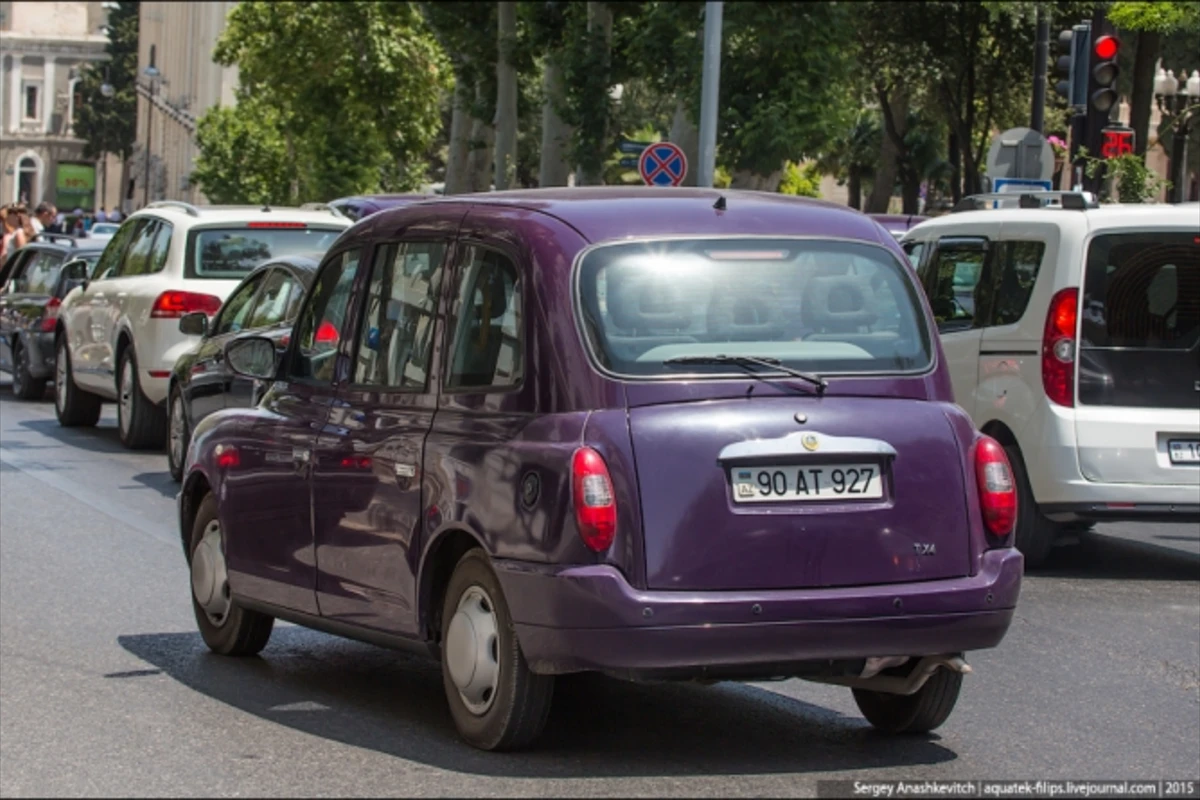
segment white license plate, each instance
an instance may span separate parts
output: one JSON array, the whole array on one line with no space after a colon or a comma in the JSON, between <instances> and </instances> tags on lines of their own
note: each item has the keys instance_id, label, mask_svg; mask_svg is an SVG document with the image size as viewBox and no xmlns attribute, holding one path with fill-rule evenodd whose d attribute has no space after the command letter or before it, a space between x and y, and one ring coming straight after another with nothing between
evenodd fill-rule
<instances>
[{"instance_id":1,"label":"white license plate","mask_svg":"<svg viewBox=\"0 0 1200 800\"><path fill-rule=\"evenodd\" d=\"M1168 440L1168 447L1170 462L1176 464L1200 464L1200 440Z\"/></svg>"},{"instance_id":2,"label":"white license plate","mask_svg":"<svg viewBox=\"0 0 1200 800\"><path fill-rule=\"evenodd\" d=\"M743 466L731 468L730 472L734 501L739 503L784 502L845 500L882 498L883 485L879 464L807 464L803 465Z\"/></svg>"}]
</instances>

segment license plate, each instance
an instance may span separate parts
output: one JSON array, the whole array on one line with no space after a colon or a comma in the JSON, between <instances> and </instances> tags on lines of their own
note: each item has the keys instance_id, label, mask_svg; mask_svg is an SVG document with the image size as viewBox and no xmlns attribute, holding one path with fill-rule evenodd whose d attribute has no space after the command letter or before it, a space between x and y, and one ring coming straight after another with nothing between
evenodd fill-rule
<instances>
[{"instance_id":1,"label":"license plate","mask_svg":"<svg viewBox=\"0 0 1200 800\"><path fill-rule=\"evenodd\" d=\"M879 464L857 464L817 465L804 465L750 466L731 468L730 473L735 503L818 501L881 498L884 494Z\"/></svg>"},{"instance_id":2,"label":"license plate","mask_svg":"<svg viewBox=\"0 0 1200 800\"><path fill-rule=\"evenodd\" d=\"M1200 464L1200 440L1168 440L1168 448L1170 461L1174 464Z\"/></svg>"}]
</instances>

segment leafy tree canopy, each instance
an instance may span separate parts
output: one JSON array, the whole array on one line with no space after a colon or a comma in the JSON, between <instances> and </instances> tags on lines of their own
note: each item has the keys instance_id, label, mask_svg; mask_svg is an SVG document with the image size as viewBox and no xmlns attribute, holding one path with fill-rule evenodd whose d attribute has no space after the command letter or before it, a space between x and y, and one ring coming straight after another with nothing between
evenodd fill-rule
<instances>
[{"instance_id":1,"label":"leafy tree canopy","mask_svg":"<svg viewBox=\"0 0 1200 800\"><path fill-rule=\"evenodd\" d=\"M75 109L74 131L76 135L85 140L84 155L88 158L98 158L107 153L117 154L123 159L130 158L136 139L137 99L136 86L138 51L139 2L121 2L110 12L108 23L109 42L106 48L109 57L107 61L90 64L82 70L78 87L82 101ZM106 96L102 89L106 81L112 88L111 95Z\"/></svg>"}]
</instances>

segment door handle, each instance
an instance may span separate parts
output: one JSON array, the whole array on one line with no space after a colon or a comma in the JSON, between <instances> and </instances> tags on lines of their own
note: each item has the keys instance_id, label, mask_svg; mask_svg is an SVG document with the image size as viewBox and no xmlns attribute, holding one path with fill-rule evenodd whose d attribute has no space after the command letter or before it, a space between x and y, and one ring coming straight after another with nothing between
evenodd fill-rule
<instances>
[{"instance_id":1,"label":"door handle","mask_svg":"<svg viewBox=\"0 0 1200 800\"><path fill-rule=\"evenodd\" d=\"M118 300L124 299L128 296L128 292L119 292L116 296Z\"/></svg>"},{"instance_id":2,"label":"door handle","mask_svg":"<svg viewBox=\"0 0 1200 800\"><path fill-rule=\"evenodd\" d=\"M102 292L98 292L92 296L92 300L104 300L107 296Z\"/></svg>"}]
</instances>

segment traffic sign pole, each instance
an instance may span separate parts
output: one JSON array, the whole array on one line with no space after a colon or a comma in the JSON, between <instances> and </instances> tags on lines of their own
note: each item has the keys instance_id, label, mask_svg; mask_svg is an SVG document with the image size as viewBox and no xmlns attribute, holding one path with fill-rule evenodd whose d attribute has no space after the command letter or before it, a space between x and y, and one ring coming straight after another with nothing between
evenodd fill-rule
<instances>
[{"instance_id":1,"label":"traffic sign pole","mask_svg":"<svg viewBox=\"0 0 1200 800\"><path fill-rule=\"evenodd\" d=\"M699 161L697 179L697 187L712 187L714 183L716 137L722 31L723 2L705 2L704 44L702 74L702 90L699 141Z\"/></svg>"}]
</instances>

